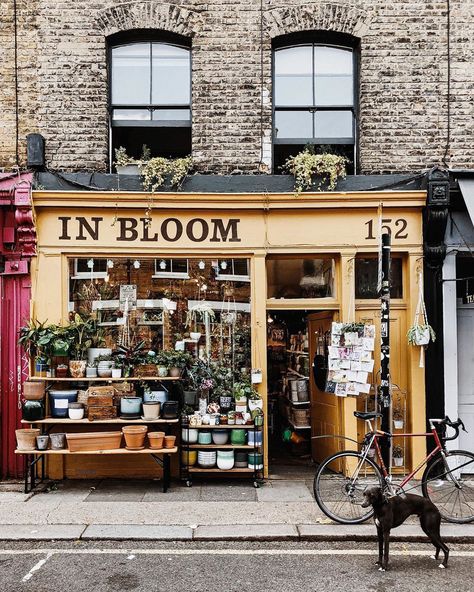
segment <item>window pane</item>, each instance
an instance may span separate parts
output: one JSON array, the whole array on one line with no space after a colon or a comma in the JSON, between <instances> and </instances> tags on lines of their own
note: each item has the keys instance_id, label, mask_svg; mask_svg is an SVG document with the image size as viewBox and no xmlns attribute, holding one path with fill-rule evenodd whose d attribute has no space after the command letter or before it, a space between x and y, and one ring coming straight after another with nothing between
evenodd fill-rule
<instances>
[{"instance_id":1,"label":"window pane","mask_svg":"<svg viewBox=\"0 0 474 592\"><path fill-rule=\"evenodd\" d=\"M334 296L334 271L335 263L333 258L316 259L302 258L287 258L283 259L267 259L268 298L284 299L299 298L317 298Z\"/></svg>"},{"instance_id":2,"label":"window pane","mask_svg":"<svg viewBox=\"0 0 474 592\"><path fill-rule=\"evenodd\" d=\"M301 46L276 51L274 55L275 65L275 105L284 106L298 106L313 105L313 97L312 82L313 78L312 69L312 50L311 46Z\"/></svg>"},{"instance_id":3,"label":"window pane","mask_svg":"<svg viewBox=\"0 0 474 592\"><path fill-rule=\"evenodd\" d=\"M168 121L172 120L177 121L191 121L191 113L189 109L154 109L153 112L152 119L158 121Z\"/></svg>"},{"instance_id":4,"label":"window pane","mask_svg":"<svg viewBox=\"0 0 474 592\"><path fill-rule=\"evenodd\" d=\"M162 104L166 105L181 104L186 105L190 103L190 52L186 49L164 44L154 43L152 49L152 74L153 78L152 87L152 100L154 104Z\"/></svg>"},{"instance_id":5,"label":"window pane","mask_svg":"<svg viewBox=\"0 0 474 592\"><path fill-rule=\"evenodd\" d=\"M150 109L113 109L113 120L128 120L132 121L145 120L150 120Z\"/></svg>"},{"instance_id":6,"label":"window pane","mask_svg":"<svg viewBox=\"0 0 474 592\"><path fill-rule=\"evenodd\" d=\"M188 273L188 260L186 259L173 259L172 262L172 271L175 273Z\"/></svg>"},{"instance_id":7,"label":"window pane","mask_svg":"<svg viewBox=\"0 0 474 592\"><path fill-rule=\"evenodd\" d=\"M233 271L234 275L242 276L246 276L249 275L248 263L248 259L234 259L233 262Z\"/></svg>"},{"instance_id":8,"label":"window pane","mask_svg":"<svg viewBox=\"0 0 474 592\"><path fill-rule=\"evenodd\" d=\"M317 47L315 49L315 103L320 106L331 105L353 105L353 56L352 51L329 47Z\"/></svg>"},{"instance_id":9,"label":"window pane","mask_svg":"<svg viewBox=\"0 0 474 592\"><path fill-rule=\"evenodd\" d=\"M107 260L105 259L77 258L76 269L78 273L82 273L103 272L107 271ZM92 262L94 266L89 267L90 262Z\"/></svg>"},{"instance_id":10,"label":"window pane","mask_svg":"<svg viewBox=\"0 0 474 592\"><path fill-rule=\"evenodd\" d=\"M358 299L374 299L378 298L377 290L378 272L378 258L367 258L357 257L355 265L355 297ZM403 298L402 269L402 258L392 258L391 263L391 272L390 277L391 287L390 294L392 298Z\"/></svg>"},{"instance_id":11,"label":"window pane","mask_svg":"<svg viewBox=\"0 0 474 592\"><path fill-rule=\"evenodd\" d=\"M136 44L117 47L112 49L112 104L135 105L149 104L150 100L150 43L138 43Z\"/></svg>"},{"instance_id":12,"label":"window pane","mask_svg":"<svg viewBox=\"0 0 474 592\"><path fill-rule=\"evenodd\" d=\"M275 111L275 121L274 125L275 129L275 138L281 139L284 138L305 138L309 139L313 137L313 122L313 116L311 112L307 111Z\"/></svg>"},{"instance_id":13,"label":"window pane","mask_svg":"<svg viewBox=\"0 0 474 592\"><path fill-rule=\"evenodd\" d=\"M315 134L316 138L353 138L353 116L351 111L320 111L315 113Z\"/></svg>"}]
</instances>

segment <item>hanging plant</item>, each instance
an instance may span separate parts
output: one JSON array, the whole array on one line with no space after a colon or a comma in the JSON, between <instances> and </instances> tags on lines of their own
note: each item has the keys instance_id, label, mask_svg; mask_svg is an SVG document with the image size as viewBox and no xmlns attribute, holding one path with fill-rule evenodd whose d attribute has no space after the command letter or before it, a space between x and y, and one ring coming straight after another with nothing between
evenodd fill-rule
<instances>
[{"instance_id":1,"label":"hanging plant","mask_svg":"<svg viewBox=\"0 0 474 592\"><path fill-rule=\"evenodd\" d=\"M346 166L348 161L345 157L329 153L317 154L313 153L310 149L306 148L295 156L288 158L282 168L293 175L295 179L295 192L298 194L313 187L313 181L315 176L322 178L317 186L318 191L326 182L330 191L335 189L338 179L346 177Z\"/></svg>"},{"instance_id":2,"label":"hanging plant","mask_svg":"<svg viewBox=\"0 0 474 592\"><path fill-rule=\"evenodd\" d=\"M211 306L206 302L203 301L191 307L188 311L186 317L186 327L192 328L194 326L200 321L204 322L207 314L209 319L214 320L215 316L215 313Z\"/></svg>"},{"instance_id":3,"label":"hanging plant","mask_svg":"<svg viewBox=\"0 0 474 592\"><path fill-rule=\"evenodd\" d=\"M424 324L422 325L418 324L412 326L407 333L407 337L409 345L418 346L425 346L429 344L430 340L433 342L436 340L436 336L435 332L432 327L428 324Z\"/></svg>"},{"instance_id":4,"label":"hanging plant","mask_svg":"<svg viewBox=\"0 0 474 592\"><path fill-rule=\"evenodd\" d=\"M179 187L192 167L192 159L191 156L182 158L170 159L159 157L152 158L141 164L140 170L143 177L143 186L146 191L154 192L164 185L165 181L169 181L169 184L173 187Z\"/></svg>"}]
</instances>

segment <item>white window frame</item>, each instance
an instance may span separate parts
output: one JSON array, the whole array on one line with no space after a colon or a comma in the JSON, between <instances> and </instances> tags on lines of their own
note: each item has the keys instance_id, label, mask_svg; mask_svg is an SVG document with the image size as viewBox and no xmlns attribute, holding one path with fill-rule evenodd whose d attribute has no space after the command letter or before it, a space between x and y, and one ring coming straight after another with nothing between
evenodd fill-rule
<instances>
[{"instance_id":1,"label":"white window frame","mask_svg":"<svg viewBox=\"0 0 474 592\"><path fill-rule=\"evenodd\" d=\"M152 276L152 278L159 279L190 279L189 272L189 260L185 259L186 262L187 272L172 272L173 265L173 261L179 260L182 261L182 259L174 258L167 258L163 257L159 259L155 259L155 272ZM170 261L170 265L171 271L164 271L159 268L159 263L163 260Z\"/></svg>"},{"instance_id":2,"label":"white window frame","mask_svg":"<svg viewBox=\"0 0 474 592\"><path fill-rule=\"evenodd\" d=\"M79 259L83 259L87 260L92 259L94 262L98 260L103 260L107 261L107 258L95 257L81 257L79 258L74 258L74 275L70 279L80 280L95 279L104 279L108 276L108 271L97 271L91 270L86 272L82 271L78 271L78 263Z\"/></svg>"},{"instance_id":3,"label":"white window frame","mask_svg":"<svg viewBox=\"0 0 474 592\"><path fill-rule=\"evenodd\" d=\"M218 263L216 275L216 279L220 281L250 282L249 263L249 259L243 258L233 258L229 259L218 260ZM247 269L248 273L245 275L238 275L231 273L222 273L222 270L220 266L221 261L231 261L232 271L234 270L234 259L245 260L247 264Z\"/></svg>"}]
</instances>

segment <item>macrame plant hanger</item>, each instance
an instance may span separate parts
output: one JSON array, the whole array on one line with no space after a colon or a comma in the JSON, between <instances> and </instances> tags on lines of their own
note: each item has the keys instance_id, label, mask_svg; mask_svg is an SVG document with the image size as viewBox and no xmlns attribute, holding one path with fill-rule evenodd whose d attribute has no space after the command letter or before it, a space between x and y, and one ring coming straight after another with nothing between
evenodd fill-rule
<instances>
[{"instance_id":1,"label":"macrame plant hanger","mask_svg":"<svg viewBox=\"0 0 474 592\"><path fill-rule=\"evenodd\" d=\"M430 338L428 318L423 295L422 273L420 272L418 276L418 284L419 292L418 301L415 313L414 324L414 328L419 328L419 332L415 332L416 345L420 346L420 354L419 367L424 369L425 350Z\"/></svg>"}]
</instances>

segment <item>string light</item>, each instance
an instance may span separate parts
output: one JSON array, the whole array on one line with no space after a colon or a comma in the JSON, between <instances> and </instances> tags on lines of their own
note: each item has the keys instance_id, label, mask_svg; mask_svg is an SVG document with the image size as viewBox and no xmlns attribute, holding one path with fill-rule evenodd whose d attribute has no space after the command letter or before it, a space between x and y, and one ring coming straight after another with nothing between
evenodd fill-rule
<instances>
[{"instance_id":1,"label":"string light","mask_svg":"<svg viewBox=\"0 0 474 592\"><path fill-rule=\"evenodd\" d=\"M107 261L107 267L108 269L112 269L114 267L114 263L113 260L109 259Z\"/></svg>"},{"instance_id":2,"label":"string light","mask_svg":"<svg viewBox=\"0 0 474 592\"><path fill-rule=\"evenodd\" d=\"M166 268L166 263L164 259L162 259L159 264L159 266L161 270L165 270Z\"/></svg>"},{"instance_id":3,"label":"string light","mask_svg":"<svg viewBox=\"0 0 474 592\"><path fill-rule=\"evenodd\" d=\"M222 261L220 265L220 266L222 270L226 270L228 265L226 261Z\"/></svg>"},{"instance_id":4,"label":"string light","mask_svg":"<svg viewBox=\"0 0 474 592\"><path fill-rule=\"evenodd\" d=\"M89 269L93 269L94 267L94 258L93 260L92 258L87 261L87 266Z\"/></svg>"},{"instance_id":5,"label":"string light","mask_svg":"<svg viewBox=\"0 0 474 592\"><path fill-rule=\"evenodd\" d=\"M200 260L198 264L198 266L200 270L204 270L205 268L205 262L202 260Z\"/></svg>"},{"instance_id":6,"label":"string light","mask_svg":"<svg viewBox=\"0 0 474 592\"><path fill-rule=\"evenodd\" d=\"M140 261L136 260L133 262L133 266L135 269L139 269L141 264L140 265Z\"/></svg>"}]
</instances>

